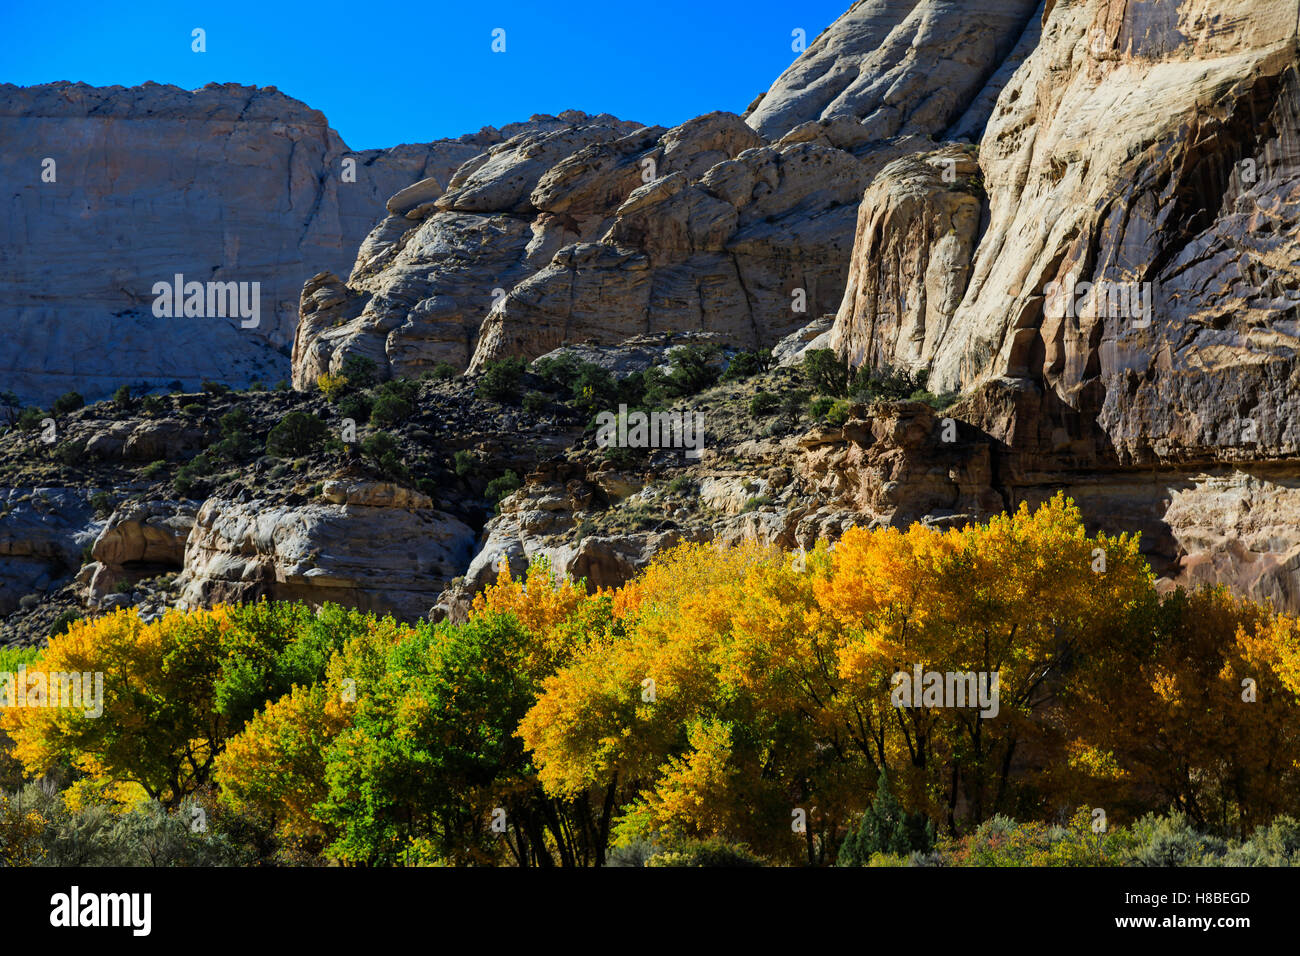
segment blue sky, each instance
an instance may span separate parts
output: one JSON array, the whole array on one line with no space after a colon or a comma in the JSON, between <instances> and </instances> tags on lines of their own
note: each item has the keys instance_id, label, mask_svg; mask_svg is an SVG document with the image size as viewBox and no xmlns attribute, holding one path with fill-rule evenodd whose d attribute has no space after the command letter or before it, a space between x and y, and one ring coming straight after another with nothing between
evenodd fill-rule
<instances>
[{"instance_id":1,"label":"blue sky","mask_svg":"<svg viewBox=\"0 0 1300 956\"><path fill-rule=\"evenodd\" d=\"M194 89L212 81L274 86L324 112L351 148L362 149L429 140L572 108L668 126L715 108L739 112L793 61L792 30L804 29L808 42L850 6L851 0L569 0L565 2L338 2L331 0L309 3L235 2L33 3L0 2L0 36L5 36L0 82L28 85L66 79L100 85L160 82ZM191 52L191 30L206 29L207 53ZM492 30L505 29L506 53L492 53Z\"/></svg>"}]
</instances>

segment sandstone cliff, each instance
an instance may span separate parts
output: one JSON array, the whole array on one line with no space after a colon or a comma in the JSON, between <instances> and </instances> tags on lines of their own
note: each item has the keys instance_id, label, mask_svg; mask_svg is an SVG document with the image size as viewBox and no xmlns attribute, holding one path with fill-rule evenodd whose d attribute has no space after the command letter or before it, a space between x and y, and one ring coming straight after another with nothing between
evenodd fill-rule
<instances>
[{"instance_id":1,"label":"sandstone cliff","mask_svg":"<svg viewBox=\"0 0 1300 956\"><path fill-rule=\"evenodd\" d=\"M124 384L197 386L203 378L240 385L259 379L270 383L291 377L286 355L293 338L302 283L321 268L343 269L382 212L385 199L419 179L444 183L461 163L520 128L488 129L459 139L380 150L350 151L321 113L271 88L212 84L194 92L152 83L130 88L56 83L31 87L0 86L0 172L10 197L0 218L0 325L8 347L0 351L0 390L12 390L24 401L44 403L71 388L97 398ZM260 323L251 329L230 318L154 318L152 286L179 273L192 281L260 282ZM355 181L345 174L344 159L355 161Z\"/></svg>"},{"instance_id":2,"label":"sandstone cliff","mask_svg":"<svg viewBox=\"0 0 1300 956\"><path fill-rule=\"evenodd\" d=\"M1160 570L1181 582L1223 582L1294 608L1300 599L1300 532L1296 532L1300 389L1296 328L1300 313L1300 93L1296 3L1119 3L1047 3L1038 42L1002 91L976 153L932 149L887 166L864 196L846 291L829 342L854 363L930 370L931 384L967 393L957 411L997 442L999 485L1011 503L1065 487L1080 500L1092 520L1113 529L1144 530L1146 548ZM1109 291L1061 308L1060 291L1078 283Z\"/></svg>"}]
</instances>

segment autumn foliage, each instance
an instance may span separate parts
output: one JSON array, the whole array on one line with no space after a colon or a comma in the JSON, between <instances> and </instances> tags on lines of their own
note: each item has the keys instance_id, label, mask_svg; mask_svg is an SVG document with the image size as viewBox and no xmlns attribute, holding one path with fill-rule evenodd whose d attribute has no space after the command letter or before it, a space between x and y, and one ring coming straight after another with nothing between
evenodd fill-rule
<instances>
[{"instance_id":1,"label":"autumn foliage","mask_svg":"<svg viewBox=\"0 0 1300 956\"><path fill-rule=\"evenodd\" d=\"M147 625L129 611L81 624L52 641L37 667L106 673L104 718L13 708L0 723L30 773L65 766L92 779L135 784L166 802L214 782L224 806L282 841L345 863L598 865L615 846L733 848L771 862L833 864L851 833L854 860L869 857L887 793L893 853L904 831L936 835L958 855L999 844L1008 817L1046 830L1015 830L1045 860L1057 852L1086 863L1092 843L1048 840L1053 823L1083 834L1097 807L1118 826L1169 810L1204 831L1241 838L1285 814L1300 815L1300 620L1214 590L1162 593L1131 536L1088 535L1072 502L1061 498L962 529L851 529L838 541L797 555L758 545L686 544L658 556L640 576L614 592L592 594L536 562L522 581L505 572L475 600L467 622L407 625L359 612L266 603L169 615ZM971 706L897 706L891 692L901 671L997 675L996 714Z\"/></svg>"}]
</instances>

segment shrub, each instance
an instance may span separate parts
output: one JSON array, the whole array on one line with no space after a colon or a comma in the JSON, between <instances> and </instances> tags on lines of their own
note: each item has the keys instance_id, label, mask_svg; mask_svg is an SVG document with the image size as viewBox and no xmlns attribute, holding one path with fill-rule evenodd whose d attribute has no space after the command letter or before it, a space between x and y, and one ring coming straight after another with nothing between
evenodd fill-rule
<instances>
[{"instance_id":1,"label":"shrub","mask_svg":"<svg viewBox=\"0 0 1300 956\"><path fill-rule=\"evenodd\" d=\"M717 382L720 372L711 364L719 353L717 346L683 346L672 351L670 357L670 369L667 380L676 397L684 397L696 394L710 387Z\"/></svg>"},{"instance_id":2,"label":"shrub","mask_svg":"<svg viewBox=\"0 0 1300 956\"><path fill-rule=\"evenodd\" d=\"M668 490L672 493L677 494L681 494L694 489L695 485L694 479L689 475L684 474L674 477L668 484Z\"/></svg>"},{"instance_id":3,"label":"shrub","mask_svg":"<svg viewBox=\"0 0 1300 956\"><path fill-rule=\"evenodd\" d=\"M1289 816L1284 815L1274 819L1270 825L1257 828L1250 839L1230 849L1224 860L1225 866L1300 866L1300 822Z\"/></svg>"},{"instance_id":4,"label":"shrub","mask_svg":"<svg viewBox=\"0 0 1300 956\"><path fill-rule=\"evenodd\" d=\"M266 446L267 453L275 457L284 458L300 457L312 454L322 446L328 434L327 424L306 412L294 411L289 413L271 429L267 437Z\"/></svg>"},{"instance_id":5,"label":"shrub","mask_svg":"<svg viewBox=\"0 0 1300 956\"><path fill-rule=\"evenodd\" d=\"M94 509L97 516L106 516L112 513L113 507L112 500L110 496L107 492L101 491L91 497L90 503Z\"/></svg>"},{"instance_id":6,"label":"shrub","mask_svg":"<svg viewBox=\"0 0 1300 956\"><path fill-rule=\"evenodd\" d=\"M909 395L909 400L922 402L939 411L945 410L956 402L959 397L958 393L950 391L936 394L924 389L920 389Z\"/></svg>"},{"instance_id":7,"label":"shrub","mask_svg":"<svg viewBox=\"0 0 1300 956\"><path fill-rule=\"evenodd\" d=\"M467 450L458 450L453 457L453 469L456 475L462 478L468 478L475 474L478 468L478 462Z\"/></svg>"},{"instance_id":8,"label":"shrub","mask_svg":"<svg viewBox=\"0 0 1300 956\"><path fill-rule=\"evenodd\" d=\"M84 407L85 403L83 397L78 393L74 391L69 391L56 399L53 405L53 412L57 415L65 415Z\"/></svg>"},{"instance_id":9,"label":"shrub","mask_svg":"<svg viewBox=\"0 0 1300 956\"><path fill-rule=\"evenodd\" d=\"M636 839L611 849L606 860L606 867L634 867L638 868L647 866L649 859L659 851L659 847L647 840L641 839Z\"/></svg>"},{"instance_id":10,"label":"shrub","mask_svg":"<svg viewBox=\"0 0 1300 956\"><path fill-rule=\"evenodd\" d=\"M202 392L209 395L218 396L226 394L230 391L230 386L225 384L207 380L203 380L200 387Z\"/></svg>"},{"instance_id":11,"label":"shrub","mask_svg":"<svg viewBox=\"0 0 1300 956\"><path fill-rule=\"evenodd\" d=\"M754 417L765 417L774 413L781 405L781 398L772 392L760 391L751 398L749 405L749 412Z\"/></svg>"},{"instance_id":12,"label":"shrub","mask_svg":"<svg viewBox=\"0 0 1300 956\"><path fill-rule=\"evenodd\" d=\"M397 395L389 393L384 393L376 397L372 406L369 421L372 426L379 427L390 427L399 423L411 415L414 410L410 404Z\"/></svg>"},{"instance_id":13,"label":"shrub","mask_svg":"<svg viewBox=\"0 0 1300 956\"><path fill-rule=\"evenodd\" d=\"M211 475L214 470L213 463L206 453L201 453L179 468L173 479L173 486L180 495L187 496L201 485L202 479Z\"/></svg>"},{"instance_id":14,"label":"shrub","mask_svg":"<svg viewBox=\"0 0 1300 956\"><path fill-rule=\"evenodd\" d=\"M882 768L878 780L875 798L860 818L857 828L851 831L841 845L836 865L843 867L859 867L868 865L872 856L877 853L907 855L914 851L928 852L934 845L934 825L922 814L905 813L890 787L888 776Z\"/></svg>"},{"instance_id":15,"label":"shrub","mask_svg":"<svg viewBox=\"0 0 1300 956\"><path fill-rule=\"evenodd\" d=\"M581 413L591 415L600 410L612 407L620 403L620 385L609 371L592 363L582 363L572 384L569 404Z\"/></svg>"},{"instance_id":16,"label":"shrub","mask_svg":"<svg viewBox=\"0 0 1300 956\"><path fill-rule=\"evenodd\" d=\"M250 417L245 409L237 407L220 417L219 424L222 434L228 436L248 429L250 422Z\"/></svg>"},{"instance_id":17,"label":"shrub","mask_svg":"<svg viewBox=\"0 0 1300 956\"><path fill-rule=\"evenodd\" d=\"M335 402L343 395L349 384L348 378L341 374L335 374L324 372L317 376L316 383L318 389L331 403Z\"/></svg>"},{"instance_id":18,"label":"shrub","mask_svg":"<svg viewBox=\"0 0 1300 956\"><path fill-rule=\"evenodd\" d=\"M534 361L532 365L533 372L542 379L547 388L567 397L583 363L570 353L565 352L557 356L544 356Z\"/></svg>"},{"instance_id":19,"label":"shrub","mask_svg":"<svg viewBox=\"0 0 1300 956\"><path fill-rule=\"evenodd\" d=\"M390 433L379 431L368 437L361 443L361 449L364 454L373 459L377 460L385 454L398 452L400 448L399 443Z\"/></svg>"},{"instance_id":20,"label":"shrub","mask_svg":"<svg viewBox=\"0 0 1300 956\"><path fill-rule=\"evenodd\" d=\"M498 503L504 498L522 486L522 482L518 475L512 470L507 470L504 474L494 479L487 484L485 491L485 496L494 503Z\"/></svg>"},{"instance_id":21,"label":"shrub","mask_svg":"<svg viewBox=\"0 0 1300 956\"><path fill-rule=\"evenodd\" d=\"M915 373L887 369L871 370L864 367L855 376L852 389L855 398L861 401L924 401L930 404L941 403L950 405L956 395L935 396L927 391L928 371L923 369Z\"/></svg>"},{"instance_id":22,"label":"shrub","mask_svg":"<svg viewBox=\"0 0 1300 956\"><path fill-rule=\"evenodd\" d=\"M141 474L145 479L150 480L156 479L165 471L167 464L165 460L156 460L141 468Z\"/></svg>"},{"instance_id":23,"label":"shrub","mask_svg":"<svg viewBox=\"0 0 1300 956\"><path fill-rule=\"evenodd\" d=\"M436 362L432 368L425 371L421 376L421 378L432 381L445 381L454 378L456 374L456 368L451 363L444 361Z\"/></svg>"},{"instance_id":24,"label":"shrub","mask_svg":"<svg viewBox=\"0 0 1300 956\"><path fill-rule=\"evenodd\" d=\"M121 385L113 394L113 402L120 408L124 408L129 407L131 400L131 388L127 385Z\"/></svg>"},{"instance_id":25,"label":"shrub","mask_svg":"<svg viewBox=\"0 0 1300 956\"><path fill-rule=\"evenodd\" d=\"M373 395L377 398L384 395L393 395L414 406L418 399L420 387L417 381L402 377L386 381L373 390Z\"/></svg>"},{"instance_id":26,"label":"shrub","mask_svg":"<svg viewBox=\"0 0 1300 956\"><path fill-rule=\"evenodd\" d=\"M480 398L505 404L518 400L523 376L526 366L524 360L518 357L510 357L499 360L485 363L484 370L476 387L476 393Z\"/></svg>"},{"instance_id":27,"label":"shrub","mask_svg":"<svg viewBox=\"0 0 1300 956\"><path fill-rule=\"evenodd\" d=\"M657 367L649 369L637 380L642 394L641 404L650 408L661 407L675 400L697 394L716 383L719 373L712 363L720 350L715 346L683 346L671 351L667 372Z\"/></svg>"},{"instance_id":28,"label":"shrub","mask_svg":"<svg viewBox=\"0 0 1300 956\"><path fill-rule=\"evenodd\" d=\"M29 432L37 429L41 426L41 422L47 417L47 412L37 407L33 406L24 409L18 417L17 422L18 427L25 432Z\"/></svg>"},{"instance_id":29,"label":"shrub","mask_svg":"<svg viewBox=\"0 0 1300 956\"><path fill-rule=\"evenodd\" d=\"M802 416L809 403L810 393L806 390L794 390L784 393L782 397L781 410L784 416L793 421L799 420Z\"/></svg>"},{"instance_id":30,"label":"shrub","mask_svg":"<svg viewBox=\"0 0 1300 956\"><path fill-rule=\"evenodd\" d=\"M835 397L846 397L849 393L851 377L847 363L831 349L814 349L805 353L801 369L803 377L816 392Z\"/></svg>"},{"instance_id":31,"label":"shrub","mask_svg":"<svg viewBox=\"0 0 1300 956\"><path fill-rule=\"evenodd\" d=\"M415 401L418 396L418 383L407 379L396 379L385 383L374 391L369 421L371 425L378 427L390 427L410 417L415 411Z\"/></svg>"},{"instance_id":32,"label":"shrub","mask_svg":"<svg viewBox=\"0 0 1300 956\"><path fill-rule=\"evenodd\" d=\"M70 625L82 619L83 615L76 611L69 610L61 613L51 624L46 633L46 637L50 638L58 636L67 631Z\"/></svg>"},{"instance_id":33,"label":"shrub","mask_svg":"<svg viewBox=\"0 0 1300 956\"><path fill-rule=\"evenodd\" d=\"M813 399L809 407L809 413L812 418L816 419L820 419L824 418L835 404L836 400L827 396L820 396Z\"/></svg>"},{"instance_id":34,"label":"shrub","mask_svg":"<svg viewBox=\"0 0 1300 956\"><path fill-rule=\"evenodd\" d=\"M374 462L385 475L399 482L410 482L410 473L401 458L399 443L390 433L379 431L365 439L361 444L362 454Z\"/></svg>"},{"instance_id":35,"label":"shrub","mask_svg":"<svg viewBox=\"0 0 1300 956\"><path fill-rule=\"evenodd\" d=\"M240 461L254 455L257 450L257 446L249 434L241 430L237 430L232 432L212 446L209 450L214 458L225 461L234 462Z\"/></svg>"},{"instance_id":36,"label":"shrub","mask_svg":"<svg viewBox=\"0 0 1300 956\"><path fill-rule=\"evenodd\" d=\"M1167 817L1148 816L1134 824L1133 831L1137 844L1132 853L1131 864L1144 867L1180 867L1204 865L1223 855L1225 848L1223 841L1197 831L1181 813L1174 813Z\"/></svg>"},{"instance_id":37,"label":"shrub","mask_svg":"<svg viewBox=\"0 0 1300 956\"><path fill-rule=\"evenodd\" d=\"M766 371L771 367L771 355L770 350L763 349L755 352L741 351L734 356L721 376L721 381L726 382L743 380Z\"/></svg>"},{"instance_id":38,"label":"shrub","mask_svg":"<svg viewBox=\"0 0 1300 956\"><path fill-rule=\"evenodd\" d=\"M378 367L376 362L366 357L358 355L351 355L346 358L340 367L340 373L353 388L364 389L371 387L377 381L378 373Z\"/></svg>"},{"instance_id":39,"label":"shrub","mask_svg":"<svg viewBox=\"0 0 1300 956\"><path fill-rule=\"evenodd\" d=\"M604 449L602 458L620 469L628 469L634 466L636 460L634 454L630 449L618 446L611 446Z\"/></svg>"},{"instance_id":40,"label":"shrub","mask_svg":"<svg viewBox=\"0 0 1300 956\"><path fill-rule=\"evenodd\" d=\"M156 415L164 413L168 407L167 401L160 395L152 394L144 397L142 404L143 410L150 415Z\"/></svg>"},{"instance_id":41,"label":"shrub","mask_svg":"<svg viewBox=\"0 0 1300 956\"><path fill-rule=\"evenodd\" d=\"M848 420L851 404L846 400L838 399L832 405L825 415L826 421L833 426L843 426Z\"/></svg>"},{"instance_id":42,"label":"shrub","mask_svg":"<svg viewBox=\"0 0 1300 956\"><path fill-rule=\"evenodd\" d=\"M549 405L549 401L544 393L537 391L529 391L524 396L522 406L525 411L531 414L540 414L544 412Z\"/></svg>"},{"instance_id":43,"label":"shrub","mask_svg":"<svg viewBox=\"0 0 1300 956\"><path fill-rule=\"evenodd\" d=\"M625 392L623 383L618 382L609 371L596 364L579 360L569 353L564 353L557 357L543 357L534 363L533 370L545 383L548 389L559 394L564 403L583 414L590 415L602 409L610 408L623 401L632 406L642 402L641 377L624 381L633 385L630 392Z\"/></svg>"},{"instance_id":44,"label":"shrub","mask_svg":"<svg viewBox=\"0 0 1300 956\"><path fill-rule=\"evenodd\" d=\"M362 393L351 393L346 396L336 405L340 418L349 418L356 422L365 422L369 420L372 411L373 401L369 396Z\"/></svg>"},{"instance_id":45,"label":"shrub","mask_svg":"<svg viewBox=\"0 0 1300 956\"><path fill-rule=\"evenodd\" d=\"M60 443L55 452L55 458L63 465L73 467L81 465L85 457L86 442L82 440L71 440Z\"/></svg>"},{"instance_id":46,"label":"shrub","mask_svg":"<svg viewBox=\"0 0 1300 956\"><path fill-rule=\"evenodd\" d=\"M717 838L704 841L693 841L674 848L654 853L645 860L644 865L648 867L760 867L764 863L743 845L731 845Z\"/></svg>"}]
</instances>

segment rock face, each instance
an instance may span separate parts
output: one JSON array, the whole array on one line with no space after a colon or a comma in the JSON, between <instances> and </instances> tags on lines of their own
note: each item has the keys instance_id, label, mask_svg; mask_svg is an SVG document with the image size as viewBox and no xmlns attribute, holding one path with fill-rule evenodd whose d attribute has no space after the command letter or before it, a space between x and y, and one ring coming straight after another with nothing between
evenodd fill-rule
<instances>
[{"instance_id":1,"label":"rock face","mask_svg":"<svg viewBox=\"0 0 1300 956\"><path fill-rule=\"evenodd\" d=\"M965 292L975 244L978 240L981 208L978 164L967 150L956 147L904 158L887 165L869 187L861 205L845 294L826 345L842 353L852 364L911 369L926 365L926 357L933 354Z\"/></svg>"},{"instance_id":2,"label":"rock face","mask_svg":"<svg viewBox=\"0 0 1300 956\"><path fill-rule=\"evenodd\" d=\"M293 364L295 387L307 388L323 370L337 369L348 355L362 355L404 375L446 360L462 368L467 364L478 327L494 301L555 248L541 222L529 225L527 199L549 166L590 145L613 141L637 130L637 124L572 111L556 117L534 118L527 128L473 158L447 180L448 194L432 196L420 183L393 196L388 203L389 214L365 239L346 285L332 273L316 274L303 289Z\"/></svg>"},{"instance_id":3,"label":"rock face","mask_svg":"<svg viewBox=\"0 0 1300 956\"><path fill-rule=\"evenodd\" d=\"M314 604L330 601L411 619L422 616L449 582L468 564L476 535L458 519L433 509L427 496L383 482L337 482L328 483L322 492L330 502L293 506L209 498L199 511L185 549L184 571L179 581L182 605L207 605L223 601L245 601L263 597L280 600L301 600Z\"/></svg>"},{"instance_id":4,"label":"rock face","mask_svg":"<svg viewBox=\"0 0 1300 956\"><path fill-rule=\"evenodd\" d=\"M81 573L87 578L88 598L93 603L122 590L120 584L155 575L162 571L180 571L183 565L186 543L195 520L196 502L156 500L130 502L114 511L93 543L91 550L92 564Z\"/></svg>"},{"instance_id":5,"label":"rock face","mask_svg":"<svg viewBox=\"0 0 1300 956\"><path fill-rule=\"evenodd\" d=\"M50 592L82 565L82 550L92 543L103 524L94 520L93 511L85 494L70 488L4 488L4 496L0 498L0 616L9 615L25 597Z\"/></svg>"},{"instance_id":6,"label":"rock face","mask_svg":"<svg viewBox=\"0 0 1300 956\"><path fill-rule=\"evenodd\" d=\"M446 404L399 433L410 463L427 469L418 492L360 471L321 470L269 494L255 483L216 491L191 518L145 496L100 525L80 490L54 509L19 489L0 518L0 610L69 578L91 540L97 560L77 578L95 594L138 567L174 567L185 527L181 601L192 604L270 597L344 603L410 618L459 614L503 563L519 573L533 557L594 585L617 585L678 541L755 539L797 549L862 525L957 525L1067 491L1094 528L1135 532L1163 585L1215 583L1300 611L1300 91L1300 0L1001 0L858 0L743 116L712 112L670 130L574 111L455 141L376 153L349 194L329 171L346 153L319 116L271 92L146 90L178 105L158 125L184 123L202 99L245 159L255 141L253 118L275 139L225 202L298 227L294 243L241 260L242 220L223 232L219 264L286 260L301 288L292 381L302 391L355 354L375 360L385 375L413 376L441 361L475 373L491 360L564 350L621 375L658 365L682 341L773 350L777 367L689 398L708 413L706 449L687 463L673 449L609 455L546 395L517 407L479 399L473 376L421 387ZM929 390L961 393L945 412L915 401L836 407L816 423L798 407L764 418L751 403L761 388L787 397L805 384L789 366L816 347L834 347L854 365L929 372ZM177 410L142 422L97 423L84 452L113 466L188 457L218 436ZM129 92L48 87L43 124L66 98L71 131L90 138ZM196 336L193 360L237 364L254 337L228 322L230 341ZM14 213L15 235L33 235L39 188L29 170ZM484 485L507 468L527 477L489 518ZM20 318L47 307L17 251ZM295 198L273 209L255 183L268 163ZM85 207L92 226L113 197L150 194L128 181ZM284 344L284 312L257 335ZM200 236L214 200L195 194ZM351 228L356 254L350 267L338 257ZM493 426L475 438L466 423L486 416Z\"/></svg>"},{"instance_id":7,"label":"rock face","mask_svg":"<svg viewBox=\"0 0 1300 956\"><path fill-rule=\"evenodd\" d=\"M1122 4L1089 0L1046 5L1040 39L1002 91L975 156L979 171L946 185L931 173L955 147L919 154L887 166L864 196L849 283L828 341L855 364L929 369L931 388L966 391L955 412L992 438L998 490L1012 506L1066 488L1094 524L1113 530L1143 530L1143 548L1170 584L1220 582L1291 609L1300 607L1300 541L1291 490L1300 474L1300 352L1295 330L1300 314L1300 58L1297 54L1299 2ZM978 175L988 193L974 219Z\"/></svg>"},{"instance_id":8,"label":"rock face","mask_svg":"<svg viewBox=\"0 0 1300 956\"><path fill-rule=\"evenodd\" d=\"M0 84L0 175L10 191L0 222L0 325L9 346L0 352L0 388L13 390L25 401L44 403L71 388L99 398L123 384L165 384L177 379L192 389L204 378L240 385L258 378L269 383L290 377L284 354L292 342L302 283L321 268L342 269L383 210L383 200L401 188L428 177L444 183L456 167L502 136L493 129L457 140L351 152L319 112L271 88L213 84L193 92L153 83L131 88L55 83L25 88ZM188 281L259 282L259 324L245 329L240 318L196 317L155 318L153 284L172 281L177 273ZM344 160L355 160L355 180L345 173Z\"/></svg>"},{"instance_id":9,"label":"rock face","mask_svg":"<svg viewBox=\"0 0 1300 956\"><path fill-rule=\"evenodd\" d=\"M857 4L813 43L745 118L721 112L701 116L673 129L641 128L607 118L574 118L567 128L522 134L461 166L440 198L413 186L390 199L390 216L366 239L346 283L334 272L316 274L305 287L294 357L294 386L303 388L356 353L375 360L395 374L410 375L441 361L473 369L508 355L532 358L568 343L614 344L640 334L693 330L717 332L730 346L768 348L815 316L832 312L841 300L861 194L881 167L957 125L977 136L993 100L988 84L1004 82L1033 28L1034 0L1011 0L981 11L937 0L870 0Z\"/></svg>"},{"instance_id":10,"label":"rock face","mask_svg":"<svg viewBox=\"0 0 1300 956\"><path fill-rule=\"evenodd\" d=\"M1102 428L1097 458L1128 463L1243 457L1291 456L1298 448L1295 325L1300 298L1300 139L1296 0L1267 5L1205 3L1116 5L1092 0L1049 7L1040 42L1003 91L977 154L988 193L988 224L969 263L959 252L938 263L943 250L914 230L915 259L902 265L882 301L860 296L843 304L833 339L853 359L881 365L893 356L932 369L932 384L962 389L1004 377L1031 379ZM927 317L922 338L915 320L894 324L880 316L918 310L908 289L943 277L961 302ZM896 172L893 185L876 184L861 213L867 222L887 222L906 187ZM888 273L896 250L860 233L858 271L867 275ZM1113 285L1070 315L1052 293L1075 282ZM1254 417L1256 437L1242 441L1242 420ZM1150 302L1145 315L1128 306Z\"/></svg>"},{"instance_id":11,"label":"rock face","mask_svg":"<svg viewBox=\"0 0 1300 956\"><path fill-rule=\"evenodd\" d=\"M1036 37L1034 14L1042 12L1042 0L999 0L977 3L936 0L859 0L807 48L751 110L746 121L767 138L779 138L805 124L823 124L848 141L842 145L862 147L904 134L931 135L960 122L967 129L980 130L1008 73L998 68L1014 53L1013 67ZM1022 47L1017 45L1027 27L1032 32ZM989 80L999 81L990 90Z\"/></svg>"}]
</instances>

